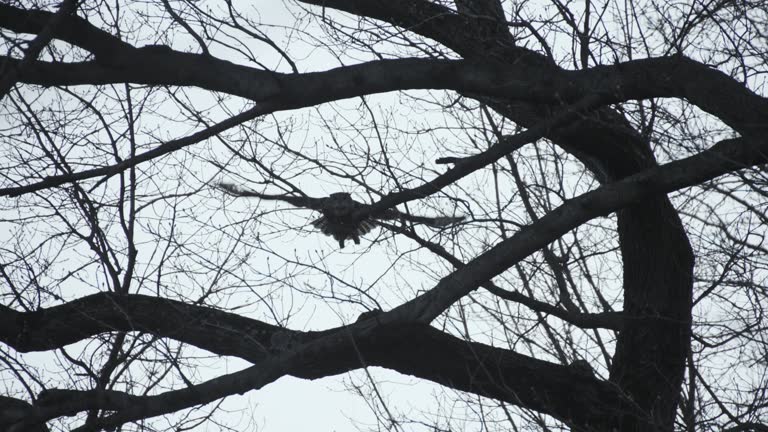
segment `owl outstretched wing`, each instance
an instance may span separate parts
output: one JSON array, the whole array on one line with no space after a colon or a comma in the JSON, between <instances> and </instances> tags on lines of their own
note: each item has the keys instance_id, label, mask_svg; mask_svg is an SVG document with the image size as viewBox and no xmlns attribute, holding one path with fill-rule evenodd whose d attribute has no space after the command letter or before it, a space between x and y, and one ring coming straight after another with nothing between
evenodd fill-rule
<instances>
[{"instance_id":1,"label":"owl outstretched wing","mask_svg":"<svg viewBox=\"0 0 768 432\"><path fill-rule=\"evenodd\" d=\"M253 197L268 200L284 201L296 207L307 208L320 211L322 208L324 199L311 197L304 195L300 196L292 195L276 195L266 194L242 188L238 186L228 183L220 182L215 184L216 187L234 196L247 197Z\"/></svg>"},{"instance_id":2,"label":"owl outstretched wing","mask_svg":"<svg viewBox=\"0 0 768 432\"><path fill-rule=\"evenodd\" d=\"M464 217L456 217L442 216L432 217L413 215L401 212L395 209L388 209L376 214L371 214L370 210L371 206L354 200L349 193L342 192L334 193L324 198L315 198L304 195L300 196L290 195L272 195L244 189L228 183L217 183L217 187L232 195L246 197L256 197L262 199L283 201L297 207L312 209L320 212L323 215L310 223L324 234L337 240L341 248L345 246L345 241L351 239L356 244L360 244L360 237L366 234L378 225L376 220L405 220L434 227L445 227L461 221Z\"/></svg>"},{"instance_id":3,"label":"owl outstretched wing","mask_svg":"<svg viewBox=\"0 0 768 432\"><path fill-rule=\"evenodd\" d=\"M373 218L381 220L395 220L399 219L430 226L438 228L441 227L446 227L464 220L464 216L434 216L434 217L414 215L401 212L395 209L389 209L382 213L383 214L373 216Z\"/></svg>"}]
</instances>

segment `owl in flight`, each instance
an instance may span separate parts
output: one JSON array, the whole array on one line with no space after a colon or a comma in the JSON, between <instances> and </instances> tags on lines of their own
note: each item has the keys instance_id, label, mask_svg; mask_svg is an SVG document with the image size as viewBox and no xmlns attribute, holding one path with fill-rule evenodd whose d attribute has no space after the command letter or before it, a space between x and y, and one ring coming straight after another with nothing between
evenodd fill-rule
<instances>
[{"instance_id":1,"label":"owl in flight","mask_svg":"<svg viewBox=\"0 0 768 432\"><path fill-rule=\"evenodd\" d=\"M278 195L270 195L242 189L234 185L219 182L218 187L235 196L257 197L263 199L285 201L297 207L309 208L320 212L322 216L312 221L311 225L317 228L324 234L332 237L339 242L339 246L343 249L345 240L351 239L356 244L360 244L360 236L370 232L377 224L377 220L394 220L401 219L436 227L444 227L463 220L463 217L431 217L417 216L404 213L392 208L376 214L367 211L371 206L353 200L349 193L341 192L334 193L325 198L315 198L304 196Z\"/></svg>"}]
</instances>

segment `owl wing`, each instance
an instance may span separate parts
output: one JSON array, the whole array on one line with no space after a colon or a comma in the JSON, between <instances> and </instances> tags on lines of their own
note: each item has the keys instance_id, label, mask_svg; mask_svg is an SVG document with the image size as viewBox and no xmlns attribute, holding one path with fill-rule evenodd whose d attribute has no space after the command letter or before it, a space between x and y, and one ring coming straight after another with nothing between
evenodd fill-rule
<instances>
[{"instance_id":1,"label":"owl wing","mask_svg":"<svg viewBox=\"0 0 768 432\"><path fill-rule=\"evenodd\" d=\"M454 217L448 216L443 216L431 217L407 214L394 209L388 209L382 213L374 216L375 219L386 220L392 220L401 219L416 223L420 223L426 225L436 227L445 227L464 220L463 216Z\"/></svg>"},{"instance_id":2,"label":"owl wing","mask_svg":"<svg viewBox=\"0 0 768 432\"><path fill-rule=\"evenodd\" d=\"M265 194L251 190L245 189L232 184L220 182L215 184L216 187L234 196L245 197L254 197L266 200L274 200L286 202L296 207L311 209L321 211L326 198L316 198L307 196L281 195L275 195Z\"/></svg>"}]
</instances>

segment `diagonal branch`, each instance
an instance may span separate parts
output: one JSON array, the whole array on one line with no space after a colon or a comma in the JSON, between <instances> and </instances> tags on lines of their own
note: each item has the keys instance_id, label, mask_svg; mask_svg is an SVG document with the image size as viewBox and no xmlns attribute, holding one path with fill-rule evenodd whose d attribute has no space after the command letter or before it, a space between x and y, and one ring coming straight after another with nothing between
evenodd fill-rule
<instances>
[{"instance_id":1,"label":"diagonal branch","mask_svg":"<svg viewBox=\"0 0 768 432\"><path fill-rule=\"evenodd\" d=\"M524 145L540 139L552 130L567 124L576 119L591 109L600 105L602 99L597 95L588 96L571 106L567 106L550 118L542 121L535 126L515 135L505 137L486 150L476 155L455 160L455 166L429 182L415 188L389 194L365 210L371 213L378 212L415 199L419 199L433 194L451 184L515 151Z\"/></svg>"},{"instance_id":2,"label":"diagonal branch","mask_svg":"<svg viewBox=\"0 0 768 432\"><path fill-rule=\"evenodd\" d=\"M135 400L102 423L101 427L117 425L129 421L172 412L198 404L210 402L224 396L260 388L284 375L313 379L343 373L368 365L379 366L441 384L451 388L493 398L546 413L570 425L599 427L614 425L620 414L632 413L642 419L644 414L612 384L598 379L577 369L540 360L510 351L459 339L422 323L369 327L366 332L349 333L344 330L320 337L291 351L266 359L245 370L217 378L195 386ZM574 399L574 393L582 396Z\"/></svg>"},{"instance_id":3,"label":"diagonal branch","mask_svg":"<svg viewBox=\"0 0 768 432\"><path fill-rule=\"evenodd\" d=\"M164 143L153 149L121 161L115 164L69 174L47 176L41 181L25 185L0 188L0 196L7 196L12 197L83 180L99 177L107 178L121 173L144 162L158 158L178 150L200 142L228 129L265 114L279 110L279 108L268 104L257 104L257 106L191 135Z\"/></svg>"},{"instance_id":4,"label":"diagonal branch","mask_svg":"<svg viewBox=\"0 0 768 432\"><path fill-rule=\"evenodd\" d=\"M593 191L569 200L534 223L522 229L508 239L503 241L442 280L430 291L396 308L386 315L393 321L411 321L430 322L457 300L535 251L540 249L569 231L597 216L604 216L649 196L664 194L705 181L738 169L768 162L768 142L764 139L759 142L739 138L721 141L710 149L694 156L643 171L617 182L604 185ZM625 320L632 318L625 316Z\"/></svg>"},{"instance_id":5,"label":"diagonal branch","mask_svg":"<svg viewBox=\"0 0 768 432\"><path fill-rule=\"evenodd\" d=\"M527 296L516 291L505 290L489 280L480 285L491 293L505 300L521 304L534 311L554 316L564 321L584 329L591 328L603 328L617 331L621 330L624 315L620 312L589 313L571 312L542 301ZM380 224L395 232L407 236L432 252L446 260L457 269L464 267L465 263L438 244L425 240L408 230L389 224Z\"/></svg>"}]
</instances>

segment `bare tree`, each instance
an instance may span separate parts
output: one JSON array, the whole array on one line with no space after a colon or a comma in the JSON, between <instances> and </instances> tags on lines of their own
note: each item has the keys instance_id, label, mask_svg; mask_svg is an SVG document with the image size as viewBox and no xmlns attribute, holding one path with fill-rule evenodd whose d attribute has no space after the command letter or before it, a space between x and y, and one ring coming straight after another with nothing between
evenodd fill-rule
<instances>
[{"instance_id":1,"label":"bare tree","mask_svg":"<svg viewBox=\"0 0 768 432\"><path fill-rule=\"evenodd\" d=\"M766 96L768 6L763 1L701 0L671 4L665 1L333 0L259 3L207 0L169 2L11 1L0 4L0 26L5 55L0 58L0 225L0 341L0 430L184 430L196 427L242 430L221 406L227 396L257 391L284 376L312 379L350 373L350 391L364 397L384 430L575 430L579 431L768 430L768 348L764 305L768 304L768 100ZM430 383L443 391L418 414L400 410L373 365ZM248 363L234 373L216 366L226 357ZM470 416L445 416L440 404L465 408Z\"/></svg>"}]
</instances>

